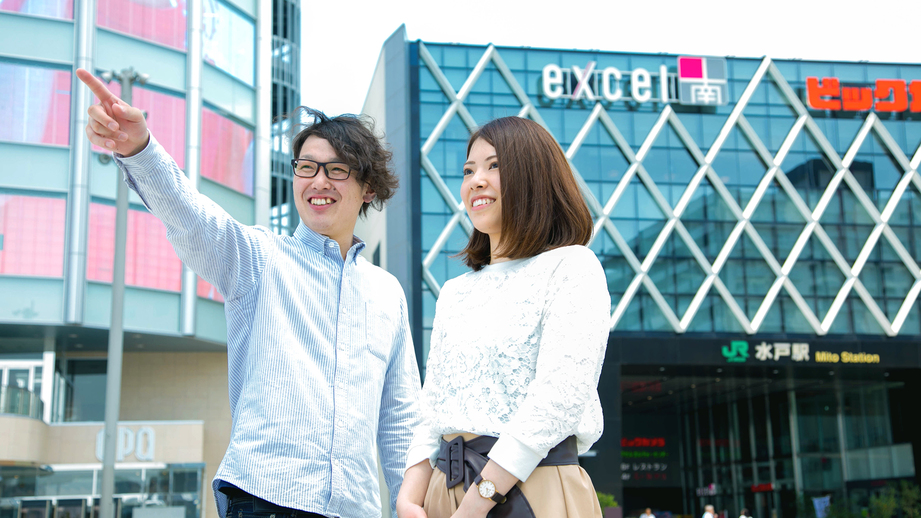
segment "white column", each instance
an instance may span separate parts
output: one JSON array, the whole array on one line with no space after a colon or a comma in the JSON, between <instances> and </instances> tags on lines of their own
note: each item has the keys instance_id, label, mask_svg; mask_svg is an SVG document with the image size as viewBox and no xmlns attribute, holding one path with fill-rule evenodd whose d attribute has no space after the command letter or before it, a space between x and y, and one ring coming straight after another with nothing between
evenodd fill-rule
<instances>
[{"instance_id":1,"label":"white column","mask_svg":"<svg viewBox=\"0 0 921 518\"><path fill-rule=\"evenodd\" d=\"M70 176L67 205L65 260L64 322L71 324L82 324L84 317L84 305L86 282L86 257L89 210L89 160L92 155L89 141L85 137L84 128L89 120L87 112L93 101L91 93L73 72L71 90L72 94L70 140ZM74 72L79 67L95 73L94 61L96 0L74 0Z\"/></svg>"},{"instance_id":2,"label":"white column","mask_svg":"<svg viewBox=\"0 0 921 518\"><path fill-rule=\"evenodd\" d=\"M202 30L203 8L202 0L187 0L187 31L188 35L186 99L186 161L185 172L193 188L198 189L200 175L201 141L202 125L201 118L203 101L202 84L202 59L203 47ZM180 322L180 333L185 336L194 336L196 331L197 275L187 265L183 264L182 275Z\"/></svg>"},{"instance_id":3,"label":"white column","mask_svg":"<svg viewBox=\"0 0 921 518\"><path fill-rule=\"evenodd\" d=\"M255 83L256 95L255 130L254 201L254 220L257 225L270 227L272 130L271 125L272 114L271 110L272 102L272 2L268 0L258 0L258 17L256 21L256 79Z\"/></svg>"},{"instance_id":4,"label":"white column","mask_svg":"<svg viewBox=\"0 0 921 518\"><path fill-rule=\"evenodd\" d=\"M46 423L50 423L52 418L54 386L55 384L55 338L53 328L46 328L44 340L42 371L42 385L40 397L43 403L43 419Z\"/></svg>"}]
</instances>

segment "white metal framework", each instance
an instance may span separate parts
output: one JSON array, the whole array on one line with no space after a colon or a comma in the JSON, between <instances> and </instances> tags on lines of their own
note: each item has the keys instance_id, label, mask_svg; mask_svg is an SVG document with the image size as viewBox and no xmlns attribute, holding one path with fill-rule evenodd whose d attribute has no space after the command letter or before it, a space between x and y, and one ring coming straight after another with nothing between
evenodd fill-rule
<instances>
[{"instance_id":1,"label":"white metal framework","mask_svg":"<svg viewBox=\"0 0 921 518\"><path fill-rule=\"evenodd\" d=\"M909 160L874 113L870 112L844 156L839 156L770 58L764 57L706 154L694 141L670 105L666 105L636 153L601 104L597 102L576 137L565 152L595 220L593 240L605 231L636 273L621 298L614 305L610 325L615 330L642 284L677 334L687 331L710 290L714 288L748 335L757 333L782 287L818 336L827 334L852 290L857 294L888 337L897 335L921 291L921 268L888 224L907 188L921 189L921 146ZM458 115L470 132L479 126L463 103L489 64L493 64L522 106L517 116L530 118L548 129L541 116L494 46L488 47L458 92L454 89L423 43L419 42L419 56L451 103L421 148L421 165L453 214L422 262L423 279L437 298L441 288L430 269L458 224L468 234L473 230L462 203L457 200L428 156L454 116ZM674 233L687 247L706 276L683 315L677 315L648 274L660 252ZM718 275L744 231L775 275L774 281L751 320ZM667 221L642 261L636 256L609 216L634 178L640 180ZM597 200L572 162L595 123L600 123L630 164L608 200ZM824 318L818 317L789 277L803 249L814 235L846 278ZM680 219L702 181L708 181L736 219L734 227L711 264ZM890 244L914 280L894 319L890 321L860 280L861 271L881 237ZM750 221L770 186L779 185L806 223L787 258L781 262L776 258ZM666 126L670 126L699 167L673 208L642 164ZM819 221L843 181L875 224L853 264L847 262ZM768 169L745 207L739 205L712 165L734 127L739 129ZM826 159L836 170L814 209L810 209L783 171L783 161L801 132L810 135ZM901 178L882 211L878 210L849 169L869 133L874 132L901 170ZM742 113L763 79L772 81L797 118L776 154L772 155Z\"/></svg>"}]
</instances>

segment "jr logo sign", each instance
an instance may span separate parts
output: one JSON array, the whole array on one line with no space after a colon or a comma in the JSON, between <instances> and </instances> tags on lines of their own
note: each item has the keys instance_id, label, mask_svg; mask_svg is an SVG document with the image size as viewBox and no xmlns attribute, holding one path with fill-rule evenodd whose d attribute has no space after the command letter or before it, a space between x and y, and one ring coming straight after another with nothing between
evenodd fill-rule
<instances>
[{"instance_id":1,"label":"jr logo sign","mask_svg":"<svg viewBox=\"0 0 921 518\"><path fill-rule=\"evenodd\" d=\"M749 356L748 343L745 341L732 341L729 346L722 346L722 354L727 360L727 362L745 362Z\"/></svg>"},{"instance_id":2,"label":"jr logo sign","mask_svg":"<svg viewBox=\"0 0 921 518\"><path fill-rule=\"evenodd\" d=\"M762 342L754 346L754 359L761 362L770 361L777 361L784 357L796 362L810 362L810 347L808 343L796 343L778 342L772 343ZM745 362L750 358L750 350L748 341L730 341L729 346L723 345L721 351L723 356L728 363Z\"/></svg>"}]
</instances>

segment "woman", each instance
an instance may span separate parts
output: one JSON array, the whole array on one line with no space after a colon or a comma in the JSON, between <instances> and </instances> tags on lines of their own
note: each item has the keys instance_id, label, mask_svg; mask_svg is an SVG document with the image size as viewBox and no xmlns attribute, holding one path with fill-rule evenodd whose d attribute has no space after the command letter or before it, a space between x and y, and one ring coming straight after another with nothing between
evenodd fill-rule
<instances>
[{"instance_id":1,"label":"woman","mask_svg":"<svg viewBox=\"0 0 921 518\"><path fill-rule=\"evenodd\" d=\"M397 503L399 518L498 517L574 518L602 516L590 478L578 465L577 454L585 452L601 436L603 425L597 387L608 336L610 303L604 271L594 253L585 246L591 238L592 220L561 148L541 126L527 119L508 117L489 122L470 137L460 195L475 229L461 255L472 271L445 283L438 299L421 405L422 417L407 455L407 469Z\"/></svg>"}]
</instances>

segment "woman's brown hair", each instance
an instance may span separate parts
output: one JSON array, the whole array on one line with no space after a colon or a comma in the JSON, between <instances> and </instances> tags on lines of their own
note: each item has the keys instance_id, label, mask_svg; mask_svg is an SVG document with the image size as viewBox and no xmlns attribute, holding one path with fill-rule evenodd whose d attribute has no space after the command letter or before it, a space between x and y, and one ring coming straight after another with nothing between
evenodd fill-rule
<instances>
[{"instance_id":1,"label":"woman's brown hair","mask_svg":"<svg viewBox=\"0 0 921 518\"><path fill-rule=\"evenodd\" d=\"M495 255L512 259L532 257L548 250L571 245L587 245L592 235L592 218L561 147L546 130L534 121L517 117L504 117L489 122L472 134L468 142L467 155L476 139L482 139L495 147L500 175L501 217L501 236ZM470 268L477 272L491 261L489 236L474 229L466 248L458 254Z\"/></svg>"}]
</instances>

